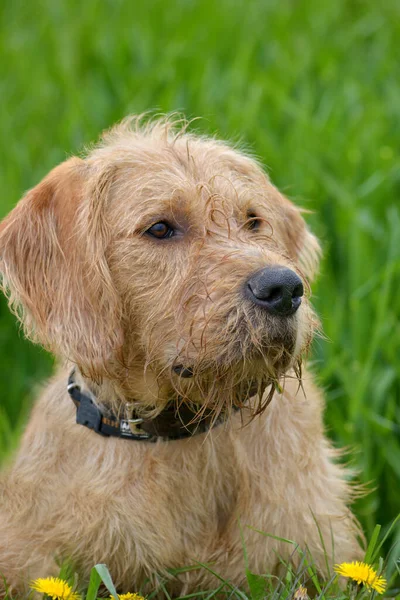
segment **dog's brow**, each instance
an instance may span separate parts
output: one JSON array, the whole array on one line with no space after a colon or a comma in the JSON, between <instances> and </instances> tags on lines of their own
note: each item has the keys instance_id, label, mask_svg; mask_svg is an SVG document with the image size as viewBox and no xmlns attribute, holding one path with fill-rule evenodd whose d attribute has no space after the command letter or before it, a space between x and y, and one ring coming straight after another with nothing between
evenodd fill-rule
<instances>
[{"instance_id":1,"label":"dog's brow","mask_svg":"<svg viewBox=\"0 0 400 600\"><path fill-rule=\"evenodd\" d=\"M161 212L159 206L157 211L150 211L146 214L141 216L138 220L135 225L138 230L143 230L155 223L165 221L173 225L176 225L183 228L187 228L189 225L189 220L187 212L178 209L176 210L166 209Z\"/></svg>"}]
</instances>

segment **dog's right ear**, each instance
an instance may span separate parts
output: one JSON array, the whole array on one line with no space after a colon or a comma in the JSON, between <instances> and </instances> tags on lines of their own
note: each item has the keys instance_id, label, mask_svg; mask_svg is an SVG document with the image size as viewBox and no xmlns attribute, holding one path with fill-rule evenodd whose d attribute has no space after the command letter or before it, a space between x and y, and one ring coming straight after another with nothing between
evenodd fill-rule
<instances>
[{"instance_id":1,"label":"dog's right ear","mask_svg":"<svg viewBox=\"0 0 400 600\"><path fill-rule=\"evenodd\" d=\"M122 343L122 336L119 318L119 300L113 285L105 254L106 243L102 209L103 197L107 192L107 177L103 174L102 181L83 160L73 158L58 166L40 183L26 194L16 207L0 224L0 271L2 275L2 288L8 297L10 307L23 324L27 336L53 352L78 364L84 373L95 378L101 377L109 360Z\"/></svg>"}]
</instances>

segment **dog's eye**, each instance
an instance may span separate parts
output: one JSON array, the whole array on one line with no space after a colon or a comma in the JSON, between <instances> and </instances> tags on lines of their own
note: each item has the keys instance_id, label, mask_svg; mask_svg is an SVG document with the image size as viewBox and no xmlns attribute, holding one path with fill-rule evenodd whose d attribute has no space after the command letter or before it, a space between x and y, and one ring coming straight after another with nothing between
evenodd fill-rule
<instances>
[{"instance_id":1,"label":"dog's eye","mask_svg":"<svg viewBox=\"0 0 400 600\"><path fill-rule=\"evenodd\" d=\"M262 221L261 219L257 218L256 214L252 212L248 212L247 215L247 219L246 226L248 230L254 231L259 229L261 225Z\"/></svg>"},{"instance_id":2,"label":"dog's eye","mask_svg":"<svg viewBox=\"0 0 400 600\"><path fill-rule=\"evenodd\" d=\"M164 239L172 237L174 234L174 230L168 223L164 222L160 222L153 224L150 228L146 230L146 233L158 239Z\"/></svg>"}]
</instances>

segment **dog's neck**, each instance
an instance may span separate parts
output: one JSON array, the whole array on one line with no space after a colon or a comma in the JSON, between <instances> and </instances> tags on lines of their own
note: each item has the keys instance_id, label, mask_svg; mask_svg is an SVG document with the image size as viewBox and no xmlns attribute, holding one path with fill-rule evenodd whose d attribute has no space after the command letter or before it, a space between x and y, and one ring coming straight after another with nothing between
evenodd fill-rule
<instances>
[{"instance_id":1,"label":"dog's neck","mask_svg":"<svg viewBox=\"0 0 400 600\"><path fill-rule=\"evenodd\" d=\"M203 410L200 417L185 403L180 404L171 403L155 416L145 418L140 416L135 407L135 402L120 402L118 413L114 413L108 404L104 405L98 401L95 393L76 369L72 369L68 381L67 390L77 409L76 424L83 425L99 434L107 437L111 436L138 441L154 442L160 439L167 441L191 437L195 435L207 432L211 428L227 420L227 414L216 415L212 410Z\"/></svg>"}]
</instances>

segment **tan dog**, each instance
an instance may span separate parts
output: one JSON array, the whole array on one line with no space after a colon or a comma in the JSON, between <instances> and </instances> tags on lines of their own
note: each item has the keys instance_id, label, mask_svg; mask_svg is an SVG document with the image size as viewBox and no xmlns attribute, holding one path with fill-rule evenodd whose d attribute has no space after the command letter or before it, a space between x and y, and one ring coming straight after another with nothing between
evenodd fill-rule
<instances>
[{"instance_id":1,"label":"tan dog","mask_svg":"<svg viewBox=\"0 0 400 600\"><path fill-rule=\"evenodd\" d=\"M358 557L358 527L347 506L351 495L344 470L334 462L337 454L323 434L321 396L306 373L299 387L301 356L308 347L317 323L305 293L318 263L319 244L309 232L298 210L276 190L257 163L224 143L191 135L166 119L142 126L140 119L130 119L112 129L84 159L72 158L56 168L16 206L0 227L0 254L4 288L29 337L57 355L63 365L37 401L13 466L1 477L0 568L12 589L23 591L30 579L57 574L56 560L71 558L84 579L95 562L106 562L120 592L136 591L147 578L201 561L239 586L245 582L241 526L251 569L260 573L275 572L281 556L287 558L293 554L293 546L261 535L249 527L308 545L318 569L325 571L325 553L316 522L324 539L330 563ZM202 568L169 581L170 593L217 587L217 580Z\"/></svg>"}]
</instances>

